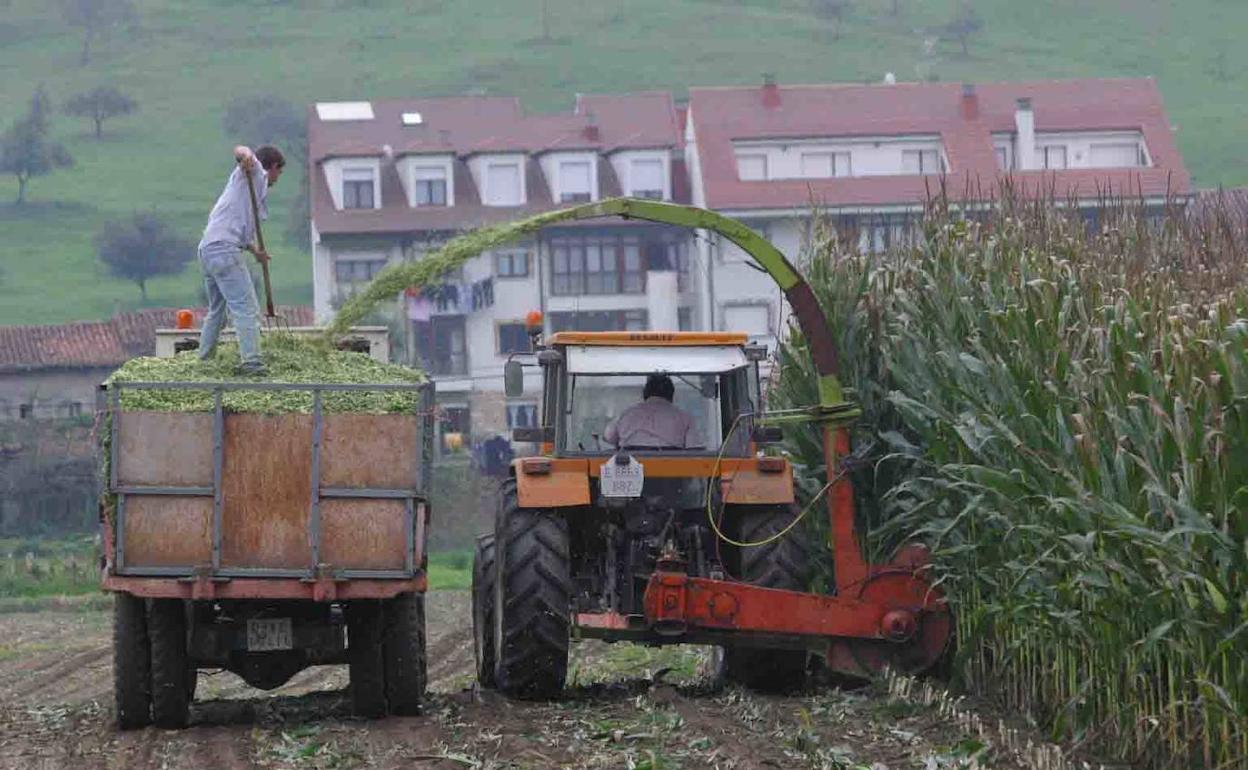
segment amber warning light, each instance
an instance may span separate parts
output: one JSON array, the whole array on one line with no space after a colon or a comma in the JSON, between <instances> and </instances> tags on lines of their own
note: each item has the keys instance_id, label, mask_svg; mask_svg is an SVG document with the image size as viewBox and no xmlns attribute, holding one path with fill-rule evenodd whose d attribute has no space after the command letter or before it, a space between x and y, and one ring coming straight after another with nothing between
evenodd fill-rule
<instances>
[{"instance_id":1,"label":"amber warning light","mask_svg":"<svg viewBox=\"0 0 1248 770\"><path fill-rule=\"evenodd\" d=\"M535 333L541 331L543 323L543 314L537 310L532 310L527 313L525 320L527 329L529 333Z\"/></svg>"},{"instance_id":2,"label":"amber warning light","mask_svg":"<svg viewBox=\"0 0 1248 770\"><path fill-rule=\"evenodd\" d=\"M176 315L176 328L180 330L188 330L193 328L193 314L191 310L185 309L179 309Z\"/></svg>"}]
</instances>

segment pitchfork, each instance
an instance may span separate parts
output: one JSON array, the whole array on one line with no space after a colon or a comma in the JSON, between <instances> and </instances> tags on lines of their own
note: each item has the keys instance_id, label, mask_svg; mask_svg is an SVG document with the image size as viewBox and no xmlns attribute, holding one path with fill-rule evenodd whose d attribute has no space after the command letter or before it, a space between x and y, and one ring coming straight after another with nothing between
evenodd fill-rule
<instances>
[{"instance_id":1,"label":"pitchfork","mask_svg":"<svg viewBox=\"0 0 1248 770\"><path fill-rule=\"evenodd\" d=\"M266 303L266 310L264 318L265 328L271 330L289 331L289 324L287 320L276 313L273 300L268 259L259 260L261 267ZM246 178L256 234L257 248L267 255L262 232L258 209L258 203L251 172L244 167L243 171ZM253 159L253 165L258 162Z\"/></svg>"}]
</instances>

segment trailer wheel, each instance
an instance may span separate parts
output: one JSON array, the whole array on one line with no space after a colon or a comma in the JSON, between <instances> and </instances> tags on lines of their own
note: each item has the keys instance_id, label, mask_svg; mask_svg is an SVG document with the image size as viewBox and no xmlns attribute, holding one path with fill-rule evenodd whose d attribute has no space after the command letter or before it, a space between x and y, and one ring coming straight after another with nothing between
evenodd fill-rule
<instances>
[{"instance_id":1,"label":"trailer wheel","mask_svg":"<svg viewBox=\"0 0 1248 770\"><path fill-rule=\"evenodd\" d=\"M477 537L473 564L472 587L474 650L477 680L481 687L490 688L495 687L494 618L494 609L496 571L495 560L495 536L490 534Z\"/></svg>"},{"instance_id":2,"label":"trailer wheel","mask_svg":"<svg viewBox=\"0 0 1248 770\"><path fill-rule=\"evenodd\" d=\"M561 692L566 679L569 647L571 585L568 523L556 514L518 507L515 480L509 480L502 486L499 515L496 524L496 567L498 578L495 582L494 621L495 680L498 688L509 696L533 699L554 697Z\"/></svg>"},{"instance_id":3,"label":"trailer wheel","mask_svg":"<svg viewBox=\"0 0 1248 770\"><path fill-rule=\"evenodd\" d=\"M387 601L385 607L384 663L386 695L390 712L399 715L415 715L420 713L427 682L424 597L421 593L402 593Z\"/></svg>"},{"instance_id":4,"label":"trailer wheel","mask_svg":"<svg viewBox=\"0 0 1248 770\"><path fill-rule=\"evenodd\" d=\"M148 633L145 600L126 593L115 593L113 634L115 715L118 728L122 730L139 729L151 723L151 648Z\"/></svg>"},{"instance_id":5,"label":"trailer wheel","mask_svg":"<svg viewBox=\"0 0 1248 770\"><path fill-rule=\"evenodd\" d=\"M385 716L387 710L386 703L385 672L383 648L384 615L380 601L361 600L350 603L347 608L349 674L353 708L356 715L367 718L379 718Z\"/></svg>"},{"instance_id":6,"label":"trailer wheel","mask_svg":"<svg viewBox=\"0 0 1248 770\"><path fill-rule=\"evenodd\" d=\"M787 650L728 645L723 654L723 674L726 679L740 683L752 689L774 692L799 688L805 684L809 657L805 650ZM738 575L742 580L762 587L800 591L808 590L809 555L802 541L800 532L792 531L763 545L738 548ZM787 528L799 513L797 505L736 507L735 539L749 543L766 540Z\"/></svg>"},{"instance_id":7,"label":"trailer wheel","mask_svg":"<svg viewBox=\"0 0 1248 770\"><path fill-rule=\"evenodd\" d=\"M173 729L185 727L188 720L191 695L187 672L190 666L187 645L186 607L181 599L157 599L152 601L149 617L149 627L151 638L152 719L158 727Z\"/></svg>"}]
</instances>

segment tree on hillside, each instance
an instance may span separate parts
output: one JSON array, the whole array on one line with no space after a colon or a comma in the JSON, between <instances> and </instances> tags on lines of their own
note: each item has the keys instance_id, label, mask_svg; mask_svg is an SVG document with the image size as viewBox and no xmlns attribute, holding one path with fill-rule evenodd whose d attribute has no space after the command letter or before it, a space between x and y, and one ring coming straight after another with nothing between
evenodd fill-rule
<instances>
[{"instance_id":1,"label":"tree on hillside","mask_svg":"<svg viewBox=\"0 0 1248 770\"><path fill-rule=\"evenodd\" d=\"M983 29L984 23L982 19L968 0L962 0L954 14L953 18L945 25L945 34L960 41L963 56L969 56L969 39L973 36L978 34Z\"/></svg>"},{"instance_id":2,"label":"tree on hillside","mask_svg":"<svg viewBox=\"0 0 1248 770\"><path fill-rule=\"evenodd\" d=\"M844 22L851 11L853 6L853 0L812 0L814 13L828 22L832 31L833 39L839 39Z\"/></svg>"},{"instance_id":3,"label":"tree on hillside","mask_svg":"<svg viewBox=\"0 0 1248 770\"><path fill-rule=\"evenodd\" d=\"M90 118L94 124L94 132L97 139L101 138L103 121L121 115L131 114L137 110L137 102L113 86L102 86L89 91L77 94L67 101L64 109L67 114Z\"/></svg>"},{"instance_id":4,"label":"tree on hillside","mask_svg":"<svg viewBox=\"0 0 1248 770\"><path fill-rule=\"evenodd\" d=\"M165 219L152 212L136 213L131 219L107 223L96 237L97 256L112 276L133 282L139 287L142 299L147 301L146 284L151 278L179 273L194 255L194 244L179 235Z\"/></svg>"},{"instance_id":5,"label":"tree on hillside","mask_svg":"<svg viewBox=\"0 0 1248 770\"><path fill-rule=\"evenodd\" d=\"M84 67L89 64L91 44L96 37L117 26L133 23L137 17L132 0L60 0L62 13L67 24L81 28L83 32L83 40L80 57L80 65Z\"/></svg>"},{"instance_id":6,"label":"tree on hillside","mask_svg":"<svg viewBox=\"0 0 1248 770\"><path fill-rule=\"evenodd\" d=\"M254 147L265 144L275 144L282 150L288 161L301 160L305 154L306 136L306 122L304 113L291 102L277 95L270 94L233 99L226 107L222 120L223 130L231 142L244 144Z\"/></svg>"},{"instance_id":7,"label":"tree on hillside","mask_svg":"<svg viewBox=\"0 0 1248 770\"><path fill-rule=\"evenodd\" d=\"M32 96L29 112L17 120L0 139L0 173L14 175L18 183L18 190L15 202L20 205L24 202L27 184L31 178L48 174L54 170L72 165L72 158L63 145L50 139L49 100L41 85Z\"/></svg>"}]
</instances>

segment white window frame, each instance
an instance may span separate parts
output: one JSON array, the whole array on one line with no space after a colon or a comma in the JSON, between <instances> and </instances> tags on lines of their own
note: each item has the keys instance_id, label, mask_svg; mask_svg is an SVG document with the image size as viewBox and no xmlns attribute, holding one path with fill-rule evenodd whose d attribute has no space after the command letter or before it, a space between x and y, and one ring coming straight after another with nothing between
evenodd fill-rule
<instances>
[{"instance_id":1,"label":"white window frame","mask_svg":"<svg viewBox=\"0 0 1248 770\"><path fill-rule=\"evenodd\" d=\"M508 249L494 252L494 276L502 280L525 279L530 277L532 269L532 259L528 249ZM509 272L505 273L501 271L500 267L504 259L514 268L517 258L523 258L525 269L523 273Z\"/></svg>"},{"instance_id":2,"label":"white window frame","mask_svg":"<svg viewBox=\"0 0 1248 770\"><path fill-rule=\"evenodd\" d=\"M902 175L933 175L942 173L944 169L942 154L938 148L921 148L917 149L902 149ZM918 159L918 170L916 171L907 168L907 159L914 158L916 155ZM934 168L928 169L928 160L934 156Z\"/></svg>"},{"instance_id":3,"label":"white window frame","mask_svg":"<svg viewBox=\"0 0 1248 770\"><path fill-rule=\"evenodd\" d=\"M506 402L506 414L505 418L509 429L513 429L517 427L539 427L541 422L540 407L539 403L535 401L525 401L521 402ZM532 422L530 425L520 426L515 423L515 418L519 410L532 410Z\"/></svg>"},{"instance_id":4,"label":"white window frame","mask_svg":"<svg viewBox=\"0 0 1248 770\"><path fill-rule=\"evenodd\" d=\"M634 158L630 160L629 171L629 196L661 200L666 200L670 199L667 169L667 165L662 158ZM639 175L638 170L640 166L650 167L657 166L659 187L643 187L637 182ZM657 196L649 194L658 192Z\"/></svg>"},{"instance_id":5,"label":"white window frame","mask_svg":"<svg viewBox=\"0 0 1248 770\"><path fill-rule=\"evenodd\" d=\"M450 194L451 196L449 175L446 166L441 164L420 164L412 166L412 195L413 205L417 207L442 207L451 205ZM417 193L419 182L441 181L443 186L443 203L420 203Z\"/></svg>"},{"instance_id":6,"label":"white window frame","mask_svg":"<svg viewBox=\"0 0 1248 770\"><path fill-rule=\"evenodd\" d=\"M1064 170L1069 168L1069 149L1067 145L1063 144L1048 144L1038 148L1042 158L1042 168L1045 170ZM1061 151L1062 166L1057 166L1050 165L1050 152Z\"/></svg>"},{"instance_id":7,"label":"white window frame","mask_svg":"<svg viewBox=\"0 0 1248 770\"><path fill-rule=\"evenodd\" d=\"M380 194L378 174L376 169L370 166L343 166L341 175L342 210L364 210L380 208ZM372 190L372 206L347 206L347 183L367 182L371 182Z\"/></svg>"},{"instance_id":8,"label":"white window frame","mask_svg":"<svg viewBox=\"0 0 1248 770\"><path fill-rule=\"evenodd\" d=\"M768 154L761 152L737 152L735 158L737 167L738 177L739 181L766 181L769 177L769 163ZM746 176L743 172L743 161L757 161L761 162L761 176Z\"/></svg>"},{"instance_id":9,"label":"white window frame","mask_svg":"<svg viewBox=\"0 0 1248 770\"><path fill-rule=\"evenodd\" d=\"M1088 162L1090 168L1139 168L1144 166L1144 153L1141 148L1141 143L1137 141L1131 141L1126 140L1114 142L1095 142L1090 144ZM1124 149L1130 147L1134 150L1135 160L1135 164L1130 166L1109 166L1093 165L1093 156L1097 151L1112 148Z\"/></svg>"},{"instance_id":10,"label":"white window frame","mask_svg":"<svg viewBox=\"0 0 1248 770\"><path fill-rule=\"evenodd\" d=\"M559 189L559 200L564 203L581 202L589 202L594 200L593 187L594 165L589 159L578 159L574 160L559 160L558 165ZM584 189L572 190L570 171L572 167L583 168L584 178Z\"/></svg>"},{"instance_id":11,"label":"white window frame","mask_svg":"<svg viewBox=\"0 0 1248 770\"><path fill-rule=\"evenodd\" d=\"M729 332L745 331L752 338L774 336L772 304L768 302L746 301L740 302L726 302L721 304L720 312L722 329ZM728 323L729 310L763 310L765 317L765 332L757 333L737 328L730 327Z\"/></svg>"},{"instance_id":12,"label":"white window frame","mask_svg":"<svg viewBox=\"0 0 1248 770\"><path fill-rule=\"evenodd\" d=\"M485 163L483 176L485 183L484 198L487 205L505 207L524 205L524 170L522 161L489 161ZM491 171L502 168L509 168L514 170L516 174L516 186L514 190L514 202L499 202L492 184Z\"/></svg>"},{"instance_id":13,"label":"white window frame","mask_svg":"<svg viewBox=\"0 0 1248 770\"><path fill-rule=\"evenodd\" d=\"M832 178L836 176L836 153L829 151L820 151L816 152L804 152L800 154L799 162L800 166L800 174L802 178L815 179ZM824 165L826 163L826 174Z\"/></svg>"}]
</instances>

